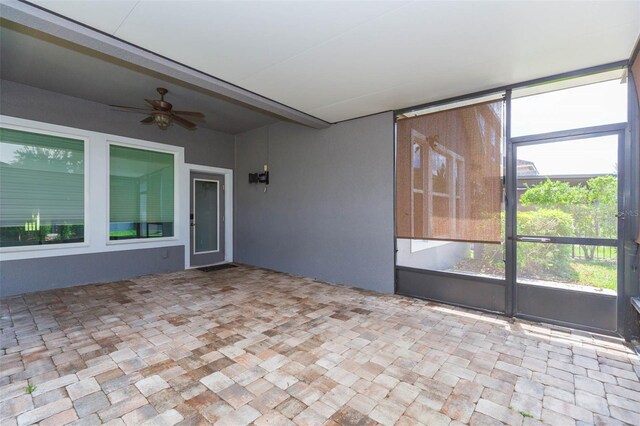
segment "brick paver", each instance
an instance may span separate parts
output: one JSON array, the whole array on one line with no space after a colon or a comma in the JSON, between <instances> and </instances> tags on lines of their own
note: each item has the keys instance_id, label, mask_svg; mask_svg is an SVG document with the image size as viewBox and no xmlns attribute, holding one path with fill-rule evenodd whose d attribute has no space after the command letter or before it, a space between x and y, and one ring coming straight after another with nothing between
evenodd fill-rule
<instances>
[{"instance_id":1,"label":"brick paver","mask_svg":"<svg viewBox=\"0 0 640 426\"><path fill-rule=\"evenodd\" d=\"M255 268L242 266L208 273L195 270L149 276L114 283L69 288L1 299L0 420L3 424L132 424L307 425L328 424L395 425L500 424L640 424L640 359L620 340L402 297L383 295Z\"/></svg>"}]
</instances>

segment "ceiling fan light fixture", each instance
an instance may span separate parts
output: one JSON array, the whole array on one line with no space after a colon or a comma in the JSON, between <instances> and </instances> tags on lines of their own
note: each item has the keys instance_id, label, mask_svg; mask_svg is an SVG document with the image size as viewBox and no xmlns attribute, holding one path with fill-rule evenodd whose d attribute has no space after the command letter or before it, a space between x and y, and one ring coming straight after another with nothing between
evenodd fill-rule
<instances>
[{"instance_id":1,"label":"ceiling fan light fixture","mask_svg":"<svg viewBox=\"0 0 640 426\"><path fill-rule=\"evenodd\" d=\"M160 129L165 130L171 125L171 119L169 115L163 112L154 112L153 115L154 121L158 126Z\"/></svg>"},{"instance_id":2,"label":"ceiling fan light fixture","mask_svg":"<svg viewBox=\"0 0 640 426\"><path fill-rule=\"evenodd\" d=\"M166 88L157 88L157 91L160 95L160 99L143 99L151 109L145 109L136 107L116 105L111 105L111 107L150 114L144 119L140 123L147 125L154 123L162 130L168 129L174 122L183 127L189 130L194 130L197 128L196 124L182 116L204 119L205 117L203 113L195 111L173 110L173 105L163 99L168 92Z\"/></svg>"}]
</instances>

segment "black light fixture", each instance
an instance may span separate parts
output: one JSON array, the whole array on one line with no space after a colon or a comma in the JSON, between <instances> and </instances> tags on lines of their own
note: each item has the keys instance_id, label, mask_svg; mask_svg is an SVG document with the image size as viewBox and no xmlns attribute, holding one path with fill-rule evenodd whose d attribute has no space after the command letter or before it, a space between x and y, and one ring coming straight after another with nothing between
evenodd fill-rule
<instances>
[{"instance_id":1,"label":"black light fixture","mask_svg":"<svg viewBox=\"0 0 640 426\"><path fill-rule=\"evenodd\" d=\"M257 183L263 183L267 185L269 184L269 174L268 167L265 163L264 168L264 172L262 173L249 173L249 182L250 184Z\"/></svg>"}]
</instances>

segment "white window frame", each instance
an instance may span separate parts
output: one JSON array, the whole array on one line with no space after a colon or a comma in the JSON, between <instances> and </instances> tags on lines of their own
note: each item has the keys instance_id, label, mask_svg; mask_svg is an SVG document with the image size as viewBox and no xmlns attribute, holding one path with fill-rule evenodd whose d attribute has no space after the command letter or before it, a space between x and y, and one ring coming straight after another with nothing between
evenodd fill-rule
<instances>
[{"instance_id":1,"label":"white window frame","mask_svg":"<svg viewBox=\"0 0 640 426\"><path fill-rule=\"evenodd\" d=\"M31 126L27 123L13 123L13 120L5 120L9 117L0 116L0 127L20 131L71 139L78 140L83 142L83 156L84 164L83 189L84 193L83 214L83 242L34 245L18 246L0 247L0 259L5 260L5 253L18 253L46 251L51 250L84 248L89 247L91 235L88 231L90 225L89 202L89 169L91 144L89 142L89 138L84 135L73 132L73 129L65 130L43 129L39 127Z\"/></svg>"},{"instance_id":2,"label":"white window frame","mask_svg":"<svg viewBox=\"0 0 640 426\"><path fill-rule=\"evenodd\" d=\"M181 163L178 162L178 150L183 148L150 142L142 141L123 141L120 139L115 140L110 138L107 141L107 155L106 159L107 165L106 169L107 175L107 182L106 201L107 210L106 233L106 245L120 245L157 242L168 241L179 241L180 231L177 221L179 210L178 190L180 183L179 175ZM119 240L111 240L109 236L110 230L110 146L116 146L143 150L169 154L173 155L174 163L174 204L173 208L174 214L174 223L173 227L174 235L170 237L148 238L135 238Z\"/></svg>"},{"instance_id":3,"label":"white window frame","mask_svg":"<svg viewBox=\"0 0 640 426\"><path fill-rule=\"evenodd\" d=\"M185 253L189 253L188 214L188 203L189 191L188 180L183 179L187 167L184 162L184 148L181 147L69 127L0 115L0 123L3 127L82 140L85 144L85 207L84 242L78 243L58 244L0 248L0 261L28 259L129 250L179 246L183 246ZM109 143L128 147L174 153L174 237L110 241L108 236L109 214L108 204L109 192ZM232 231L227 230L228 241L233 236Z\"/></svg>"}]
</instances>

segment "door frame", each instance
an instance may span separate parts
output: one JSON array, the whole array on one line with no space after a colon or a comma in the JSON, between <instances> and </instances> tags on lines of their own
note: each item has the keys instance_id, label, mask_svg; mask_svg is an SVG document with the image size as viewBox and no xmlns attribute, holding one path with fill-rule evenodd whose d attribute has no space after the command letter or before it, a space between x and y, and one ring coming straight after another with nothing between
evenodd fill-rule
<instances>
[{"instance_id":1,"label":"door frame","mask_svg":"<svg viewBox=\"0 0 640 426\"><path fill-rule=\"evenodd\" d=\"M621 333L620 324L620 305L625 300L624 273L624 221L618 217L618 236L616 244L617 252L617 299L613 301L604 300L613 296L574 293L573 290L552 289L555 291L584 297L585 306L589 305L595 308L601 299L613 312L609 322L613 325L608 328L603 328L586 325L582 323L568 321L523 313L518 305L519 295L516 266L517 262L517 205L518 201L517 186L517 162L516 151L518 146L534 145L571 140L604 136L618 136L618 211L626 211L629 201L625 195L627 171L624 161L624 150L628 123L617 123L608 125L596 126L518 137L511 137L509 128L506 137L506 178L507 182L506 227L506 314L520 318L576 328L599 333L608 334ZM596 239L553 238L559 242L568 242L582 240L597 243ZM546 288L541 292L543 298L547 297L554 292ZM510 96L507 96L507 102L510 103Z\"/></svg>"},{"instance_id":2,"label":"door frame","mask_svg":"<svg viewBox=\"0 0 640 426\"><path fill-rule=\"evenodd\" d=\"M185 189L181 192L182 196L180 201L183 217L189 218L191 198L191 172L224 175L224 218L225 216L224 227L225 236L224 243L225 257L223 263L233 262L233 188L233 170L231 169L185 163L183 171L182 182L181 187ZM198 265L192 267L190 258L191 250L191 242L190 221L186 220L182 230L187 237L187 241L185 245L185 269L192 269L202 266Z\"/></svg>"}]
</instances>

